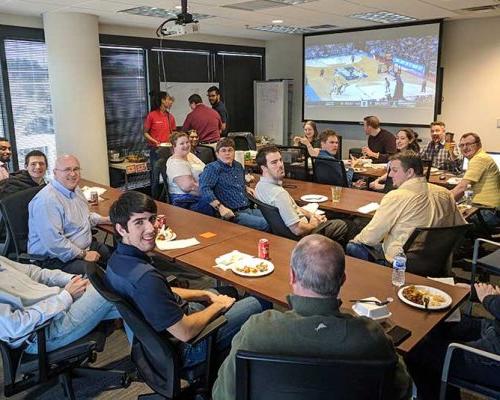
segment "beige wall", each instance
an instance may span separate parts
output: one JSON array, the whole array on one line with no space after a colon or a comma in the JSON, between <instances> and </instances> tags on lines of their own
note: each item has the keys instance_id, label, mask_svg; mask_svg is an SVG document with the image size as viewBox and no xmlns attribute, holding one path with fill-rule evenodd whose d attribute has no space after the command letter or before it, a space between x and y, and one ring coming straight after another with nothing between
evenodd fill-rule
<instances>
[{"instance_id":1,"label":"beige wall","mask_svg":"<svg viewBox=\"0 0 500 400\"><path fill-rule=\"evenodd\" d=\"M445 22L443 31L442 56L441 63L444 68L444 76L442 113L439 117L446 121L448 130L460 134L470 131L474 131L481 135L485 149L492 151L500 151L500 128L496 128L496 120L500 118L500 17ZM292 132L301 132L302 104L302 40L299 36L288 39L273 40L266 43L266 71L268 79L291 78L295 83ZM343 150L345 156L348 147L357 147L366 142L360 125L332 124L320 124L321 129L328 127L336 130L344 136ZM427 141L428 135L426 127L417 129L421 138ZM389 127L394 133L399 127Z\"/></svg>"}]
</instances>

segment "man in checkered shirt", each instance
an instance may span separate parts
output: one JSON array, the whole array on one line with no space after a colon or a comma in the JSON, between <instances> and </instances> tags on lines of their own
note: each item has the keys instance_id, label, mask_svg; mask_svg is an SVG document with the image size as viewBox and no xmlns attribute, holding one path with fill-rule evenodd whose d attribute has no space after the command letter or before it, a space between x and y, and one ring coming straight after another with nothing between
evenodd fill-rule
<instances>
[{"instance_id":1,"label":"man in checkered shirt","mask_svg":"<svg viewBox=\"0 0 500 400\"><path fill-rule=\"evenodd\" d=\"M445 142L445 124L440 121L435 121L430 124L431 141L423 149L420 154L422 159L432 161L432 166L441 170L452 170L458 168L462 161L462 157L455 142Z\"/></svg>"}]
</instances>

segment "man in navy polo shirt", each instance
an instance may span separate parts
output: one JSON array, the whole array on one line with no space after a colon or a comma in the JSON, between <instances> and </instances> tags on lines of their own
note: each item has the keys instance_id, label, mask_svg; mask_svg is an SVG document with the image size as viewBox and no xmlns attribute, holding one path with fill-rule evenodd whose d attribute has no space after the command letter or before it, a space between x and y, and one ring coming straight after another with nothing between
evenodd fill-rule
<instances>
[{"instance_id":1,"label":"man in navy polo shirt","mask_svg":"<svg viewBox=\"0 0 500 400\"><path fill-rule=\"evenodd\" d=\"M157 208L155 202L149 197L137 191L123 193L110 209L110 218L115 230L122 240L109 260L106 272L106 282L112 289L135 305L149 324L158 332L166 330L181 342L179 346L180 356L184 367L189 367L205 361L207 353L207 342L203 341L194 346L185 343L201 332L206 325L220 314L224 313L229 322L220 328L215 339L215 352L222 353L229 348L232 338L239 330L243 323L253 314L261 312L261 304L253 297L248 297L236 302L234 298L213 291L184 289L170 286L163 275L155 269L147 253L154 249L157 230L155 225ZM207 307L197 302L207 302Z\"/></svg>"},{"instance_id":2,"label":"man in navy polo shirt","mask_svg":"<svg viewBox=\"0 0 500 400\"><path fill-rule=\"evenodd\" d=\"M269 230L268 225L260 210L251 208L249 201L246 196L247 191L254 197L254 190L246 187L245 178L245 172L243 167L239 162L235 161L235 144L232 138L223 138L217 143L216 150L217 161L207 164L199 179L200 192L204 200L217 210L223 219L230 220L242 225L252 228L264 231Z\"/></svg>"},{"instance_id":3,"label":"man in navy polo shirt","mask_svg":"<svg viewBox=\"0 0 500 400\"><path fill-rule=\"evenodd\" d=\"M227 136L228 128L227 119L228 121L228 113L224 103L221 101L221 97L220 90L215 86L213 86L208 89L207 94L210 103L213 109L218 112L221 118L222 124L222 128L221 136L225 137Z\"/></svg>"}]
</instances>

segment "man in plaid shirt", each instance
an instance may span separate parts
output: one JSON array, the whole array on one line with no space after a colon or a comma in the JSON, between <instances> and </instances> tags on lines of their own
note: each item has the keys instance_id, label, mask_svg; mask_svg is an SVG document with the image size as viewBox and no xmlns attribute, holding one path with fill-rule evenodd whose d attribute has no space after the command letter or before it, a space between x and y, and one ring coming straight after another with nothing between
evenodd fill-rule
<instances>
[{"instance_id":1,"label":"man in plaid shirt","mask_svg":"<svg viewBox=\"0 0 500 400\"><path fill-rule=\"evenodd\" d=\"M456 168L460 165L462 158L457 146L454 142L445 142L445 124L440 121L433 121L430 125L431 140L426 147L424 147L420 154L422 159L432 161L432 167L433 167L443 170L451 170Z\"/></svg>"}]
</instances>

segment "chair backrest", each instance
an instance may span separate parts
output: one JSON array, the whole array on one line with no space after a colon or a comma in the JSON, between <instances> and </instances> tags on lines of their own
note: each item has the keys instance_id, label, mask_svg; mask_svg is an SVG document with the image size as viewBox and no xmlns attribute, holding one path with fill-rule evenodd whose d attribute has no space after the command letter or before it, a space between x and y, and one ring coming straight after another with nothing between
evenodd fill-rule
<instances>
[{"instance_id":1,"label":"chair backrest","mask_svg":"<svg viewBox=\"0 0 500 400\"><path fill-rule=\"evenodd\" d=\"M348 181L345 166L342 160L338 160L333 158L313 157L313 180L318 183L344 187L348 187Z\"/></svg>"},{"instance_id":2,"label":"chair backrest","mask_svg":"<svg viewBox=\"0 0 500 400\"><path fill-rule=\"evenodd\" d=\"M87 270L88 277L95 289L107 300L114 304L125 322L134 333L134 338L131 357L140 374L148 385L158 393L169 398L175 397L180 391L180 363L171 339L167 334L161 334L155 331L138 310L128 301L109 288L105 281L105 273L103 269L94 263L89 263Z\"/></svg>"},{"instance_id":3,"label":"chair backrest","mask_svg":"<svg viewBox=\"0 0 500 400\"><path fill-rule=\"evenodd\" d=\"M207 164L217 160L215 151L213 147L208 145L199 144L196 148L198 152L198 158L206 164Z\"/></svg>"},{"instance_id":4,"label":"chair backrest","mask_svg":"<svg viewBox=\"0 0 500 400\"><path fill-rule=\"evenodd\" d=\"M155 186L152 186L152 195L153 199L167 203L170 203L168 188L168 177L166 171L166 159L160 159L155 162L153 170L153 176L156 176L155 181ZM160 185L159 179L160 175L164 184Z\"/></svg>"},{"instance_id":5,"label":"chair backrest","mask_svg":"<svg viewBox=\"0 0 500 400\"><path fill-rule=\"evenodd\" d=\"M407 271L419 275L424 276L441 277L449 275L454 250L459 247L467 232L470 228L469 224L446 227L416 228L405 243L403 249L407 258Z\"/></svg>"},{"instance_id":6,"label":"chair backrest","mask_svg":"<svg viewBox=\"0 0 500 400\"><path fill-rule=\"evenodd\" d=\"M230 136L234 140L236 149L235 150L257 150L255 136L250 132L231 132L227 134L229 138Z\"/></svg>"},{"instance_id":7,"label":"chair backrest","mask_svg":"<svg viewBox=\"0 0 500 400\"><path fill-rule=\"evenodd\" d=\"M363 155L362 150L361 148L350 148L349 151L349 156L353 155L352 156L357 158L362 156Z\"/></svg>"},{"instance_id":8,"label":"chair backrest","mask_svg":"<svg viewBox=\"0 0 500 400\"><path fill-rule=\"evenodd\" d=\"M270 227L273 234L283 237L298 241L300 237L294 234L285 224L282 219L278 208L264 203L257 199L253 197L249 197L249 199L252 203L256 204L259 209L262 213L267 222Z\"/></svg>"},{"instance_id":9,"label":"chair backrest","mask_svg":"<svg viewBox=\"0 0 500 400\"><path fill-rule=\"evenodd\" d=\"M27 246L29 229L28 225L29 217L28 205L33 198L43 187L34 187L11 194L0 199L0 211L5 222L6 235L7 237L4 252L7 255L11 255L16 258L21 254L27 252Z\"/></svg>"},{"instance_id":10,"label":"chair backrest","mask_svg":"<svg viewBox=\"0 0 500 400\"><path fill-rule=\"evenodd\" d=\"M301 180L310 180L309 165L309 159L310 157L306 146L283 146L279 145L278 148L280 150L285 168L285 172L288 177Z\"/></svg>"},{"instance_id":11,"label":"chair backrest","mask_svg":"<svg viewBox=\"0 0 500 400\"><path fill-rule=\"evenodd\" d=\"M357 360L323 359L315 357L304 357L277 355L267 355L244 351L238 351L236 355L236 400L323 400L327 399L372 400L389 398L388 393L393 382L396 359L387 361L369 360Z\"/></svg>"}]
</instances>

